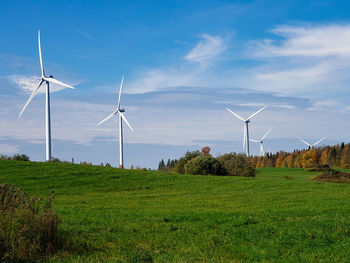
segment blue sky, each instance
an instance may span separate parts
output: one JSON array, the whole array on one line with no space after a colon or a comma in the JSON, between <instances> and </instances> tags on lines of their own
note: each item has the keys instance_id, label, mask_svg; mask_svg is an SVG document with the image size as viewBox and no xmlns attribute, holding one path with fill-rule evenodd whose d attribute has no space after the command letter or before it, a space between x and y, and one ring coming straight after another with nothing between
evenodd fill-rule
<instances>
[{"instance_id":1,"label":"blue sky","mask_svg":"<svg viewBox=\"0 0 350 263\"><path fill-rule=\"evenodd\" d=\"M304 147L297 138L314 141L327 136L326 145L349 140L347 125L350 119L349 93L350 49L350 3L346 1L7 1L0 4L0 120L0 154L26 153L34 160L45 160L44 97L42 92L33 99L20 120L17 115L40 77L37 41L37 29L41 30L43 58L47 74L53 74L56 78L77 86L75 91L52 86L52 121L53 155L65 160L87 161L118 164L117 121L110 121L97 128L97 123L114 110L121 76L125 73L125 88L121 103L126 109L126 115L136 132L125 129L125 150L126 168L130 165L155 168L161 158L177 158L187 150L193 150L209 145L215 154L242 150L243 124L224 109L228 107L244 116L248 116L264 105L270 106L253 119L250 128L251 137L260 138L269 128L273 128L264 145L266 151L291 150ZM258 153L258 145L251 144L252 153Z\"/></svg>"}]
</instances>

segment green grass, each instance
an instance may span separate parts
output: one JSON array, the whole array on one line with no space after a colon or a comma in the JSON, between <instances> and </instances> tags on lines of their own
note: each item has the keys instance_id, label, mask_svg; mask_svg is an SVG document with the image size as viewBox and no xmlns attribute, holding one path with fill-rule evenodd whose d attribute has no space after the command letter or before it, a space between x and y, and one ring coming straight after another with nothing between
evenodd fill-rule
<instances>
[{"instance_id":1,"label":"green grass","mask_svg":"<svg viewBox=\"0 0 350 263\"><path fill-rule=\"evenodd\" d=\"M57 253L49 262L299 262L350 262L350 184L321 183L310 180L315 174L300 169L282 168L261 168L256 178L207 176L175 175L152 172L125 170L104 167L51 163L0 161L0 184L5 182L21 186L31 194L47 196L51 188L57 193L53 205L62 220L61 227L71 238L69 248Z\"/></svg>"}]
</instances>

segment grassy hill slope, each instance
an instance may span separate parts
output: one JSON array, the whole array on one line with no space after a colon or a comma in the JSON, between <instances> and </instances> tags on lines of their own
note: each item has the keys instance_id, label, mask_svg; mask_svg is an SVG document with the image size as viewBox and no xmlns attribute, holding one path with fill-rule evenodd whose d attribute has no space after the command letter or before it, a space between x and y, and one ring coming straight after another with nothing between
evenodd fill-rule
<instances>
[{"instance_id":1,"label":"grassy hill slope","mask_svg":"<svg viewBox=\"0 0 350 263\"><path fill-rule=\"evenodd\" d=\"M314 174L301 169L279 168L262 168L256 178L224 177L162 174L157 172L125 170L104 167L76 165L59 163L47 163L0 161L0 184L4 182L21 186L31 194L47 196L51 188L57 193L53 205L62 220L61 227L72 239L69 251L60 251L50 262L300 262L350 262L350 184L321 183L310 180Z\"/></svg>"}]
</instances>

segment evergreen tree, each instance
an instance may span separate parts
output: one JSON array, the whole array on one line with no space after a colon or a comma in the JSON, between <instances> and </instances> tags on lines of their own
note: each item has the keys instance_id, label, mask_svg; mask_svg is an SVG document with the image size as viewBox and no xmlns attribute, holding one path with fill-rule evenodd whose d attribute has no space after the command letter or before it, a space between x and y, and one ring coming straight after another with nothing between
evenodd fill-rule
<instances>
[{"instance_id":1,"label":"evergreen tree","mask_svg":"<svg viewBox=\"0 0 350 263\"><path fill-rule=\"evenodd\" d=\"M160 163L159 161L158 169L159 171L164 170L165 164L163 159L161 159Z\"/></svg>"}]
</instances>

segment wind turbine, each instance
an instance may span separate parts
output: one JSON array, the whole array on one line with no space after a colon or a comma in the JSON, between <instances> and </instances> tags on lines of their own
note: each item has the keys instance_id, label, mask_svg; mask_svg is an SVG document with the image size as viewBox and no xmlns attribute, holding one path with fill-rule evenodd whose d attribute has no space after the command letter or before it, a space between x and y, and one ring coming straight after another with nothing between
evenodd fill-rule
<instances>
[{"instance_id":1,"label":"wind turbine","mask_svg":"<svg viewBox=\"0 0 350 263\"><path fill-rule=\"evenodd\" d=\"M117 108L113 113L108 116L97 125L98 126L100 125L117 114L119 115L119 141L120 159L119 168L124 168L123 161L123 136L122 121L124 120L125 122L132 131L134 132L133 128L130 125L123 113L125 110L124 108L120 108L121 93L123 85L124 80L124 76L122 76L122 78L120 86L118 101Z\"/></svg>"},{"instance_id":2,"label":"wind turbine","mask_svg":"<svg viewBox=\"0 0 350 263\"><path fill-rule=\"evenodd\" d=\"M260 139L262 140L258 140L250 139L250 141L259 143L260 145L260 156L264 156L265 154L263 148L263 142L266 137L271 131L273 129L271 129Z\"/></svg>"},{"instance_id":3,"label":"wind turbine","mask_svg":"<svg viewBox=\"0 0 350 263\"><path fill-rule=\"evenodd\" d=\"M323 138L319 140L313 144L312 145L305 141L301 139L298 139L301 141L305 144L311 148L314 148L317 144L326 139L327 138Z\"/></svg>"},{"instance_id":4,"label":"wind turbine","mask_svg":"<svg viewBox=\"0 0 350 263\"><path fill-rule=\"evenodd\" d=\"M266 108L268 106L264 106L264 107L260 109L256 112L250 116L246 119L243 118L234 112L232 111L228 108L226 108L228 111L236 117L244 122L244 129L243 146L243 150L245 150L248 157L250 156L249 147L249 132L248 125L250 121L250 119Z\"/></svg>"},{"instance_id":5,"label":"wind turbine","mask_svg":"<svg viewBox=\"0 0 350 263\"><path fill-rule=\"evenodd\" d=\"M46 161L50 161L52 157L51 154L51 129L50 108L50 93L49 84L50 82L56 84L73 89L75 89L75 88L58 80L54 79L52 75L49 76L51 77L46 77L45 75L43 63L41 50L40 35L40 30L38 30L38 41L39 55L41 70L41 76L40 81L38 85L34 90L27 101L23 107L22 111L20 112L19 117L20 118L22 114L35 95L36 94L43 83L46 82Z\"/></svg>"}]
</instances>

